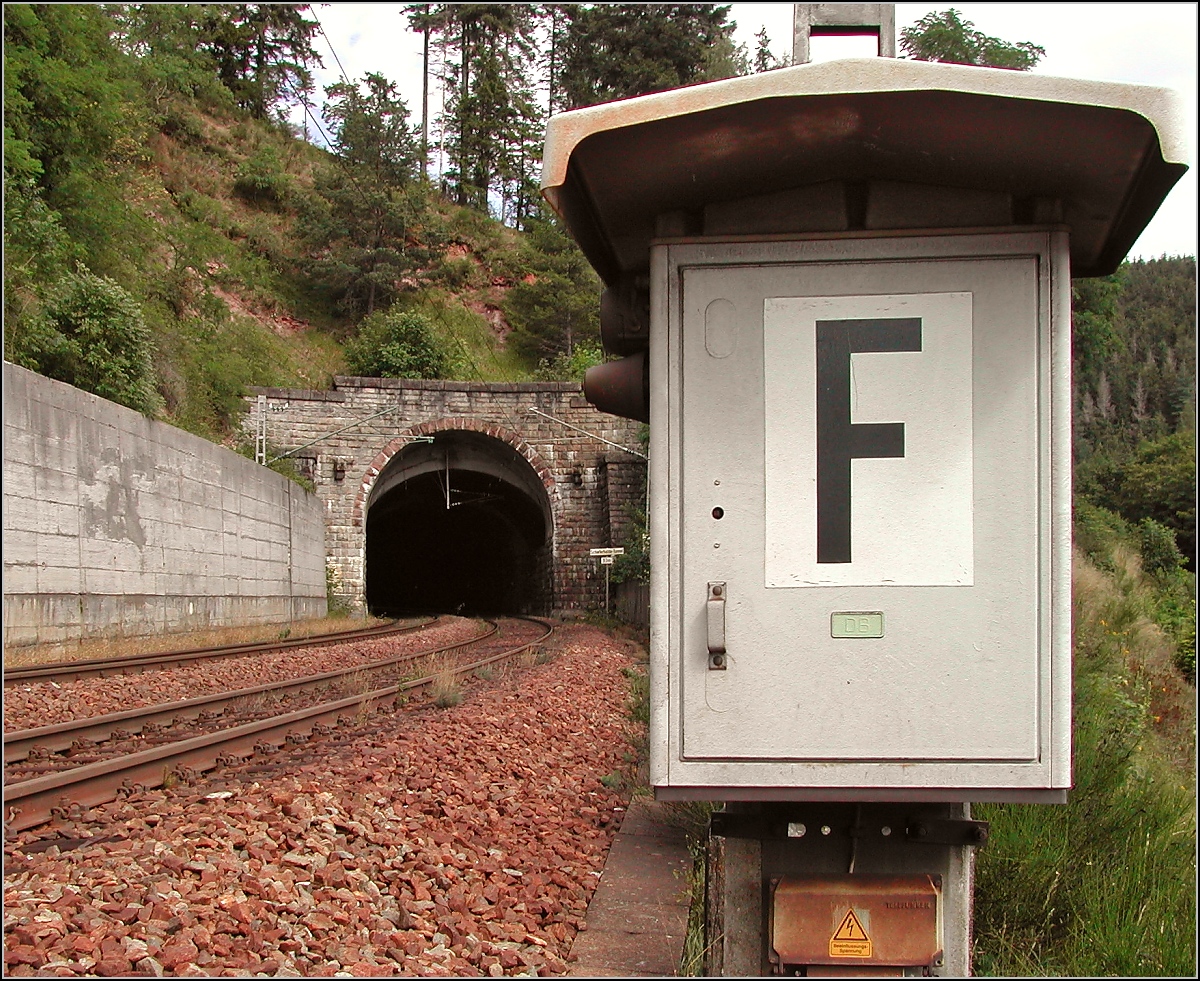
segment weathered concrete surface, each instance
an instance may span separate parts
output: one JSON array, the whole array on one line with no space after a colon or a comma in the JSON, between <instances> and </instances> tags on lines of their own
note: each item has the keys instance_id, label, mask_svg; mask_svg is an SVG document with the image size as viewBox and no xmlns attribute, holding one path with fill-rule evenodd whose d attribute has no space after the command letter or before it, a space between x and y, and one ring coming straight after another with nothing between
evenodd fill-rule
<instances>
[{"instance_id":1,"label":"weathered concrete surface","mask_svg":"<svg viewBox=\"0 0 1200 981\"><path fill-rule=\"evenodd\" d=\"M317 497L287 479L230 450L93 395L6 362L3 367L4 411L3 507L4 639L5 647L107 636L134 636L211 627L281 622L326 613L324 522Z\"/></svg>"},{"instance_id":2,"label":"weathered concrete surface","mask_svg":"<svg viewBox=\"0 0 1200 981\"><path fill-rule=\"evenodd\" d=\"M692 861L682 831L662 821L659 804L640 798L634 798L611 847L603 874L586 913L587 930L577 936L571 952L576 959L569 974L578 977L676 977L687 929Z\"/></svg>"}]
</instances>

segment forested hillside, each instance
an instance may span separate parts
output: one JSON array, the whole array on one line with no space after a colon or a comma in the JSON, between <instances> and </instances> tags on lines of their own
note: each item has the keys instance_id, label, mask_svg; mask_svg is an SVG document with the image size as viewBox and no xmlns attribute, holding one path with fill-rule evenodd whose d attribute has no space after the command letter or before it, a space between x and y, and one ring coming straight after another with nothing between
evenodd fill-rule
<instances>
[{"instance_id":1,"label":"forested hillside","mask_svg":"<svg viewBox=\"0 0 1200 981\"><path fill-rule=\"evenodd\" d=\"M446 90L445 110L422 126L382 75L342 81L319 95L311 90L318 25L303 4L8 4L5 17L5 358L213 438L229 441L242 394L250 384L325 386L334 373L511 379L573 375L598 358L598 279L539 199L537 171L547 114L564 108L747 71L746 53L733 47L727 9L695 4L615 5L446 4L409 6L405 13L430 41L425 71L438 74ZM438 181L430 180L427 161L435 143L448 162ZM298 103L309 113L303 130L284 121ZM758 67L775 65L763 43Z\"/></svg>"},{"instance_id":2,"label":"forested hillside","mask_svg":"<svg viewBox=\"0 0 1200 981\"><path fill-rule=\"evenodd\" d=\"M1190 569L1195 560L1196 266L1194 257L1164 257L1153 260L1124 263L1113 277L1076 281L1074 291L1075 474L1077 494L1140 525L1144 536L1163 538L1157 528L1171 529Z\"/></svg>"},{"instance_id":3,"label":"forested hillside","mask_svg":"<svg viewBox=\"0 0 1200 981\"><path fill-rule=\"evenodd\" d=\"M537 175L546 120L551 112L781 65L763 34L754 53L734 43L729 7L704 4L413 4L404 15L428 40L424 71L445 87L444 108L425 121L381 74L343 80L320 94L312 90L319 27L308 6L291 4L7 4L5 23L5 358L215 439L229 442L248 385L325 386L334 373L496 379L575 377L598 357L598 279L537 194ZM1177 545L1190 565L1195 547L1195 257L1125 263L1115 276L1075 282L1076 475L1081 499L1120 515L1165 563ZM950 11L905 30L902 47L912 57L1031 68L1042 48L982 37ZM296 105L307 107L303 128L285 122ZM434 180L428 162L436 151L445 164Z\"/></svg>"}]
</instances>

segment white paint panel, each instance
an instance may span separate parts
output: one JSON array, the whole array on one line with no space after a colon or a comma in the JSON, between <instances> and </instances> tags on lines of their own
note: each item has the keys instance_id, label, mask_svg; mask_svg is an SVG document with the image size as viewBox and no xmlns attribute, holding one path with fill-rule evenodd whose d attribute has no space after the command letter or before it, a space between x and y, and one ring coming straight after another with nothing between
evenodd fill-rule
<instances>
[{"instance_id":1,"label":"white paint panel","mask_svg":"<svg viewBox=\"0 0 1200 981\"><path fill-rule=\"evenodd\" d=\"M766 511L765 586L802 587L839 585L970 586L974 580L972 433L972 296L971 292L894 295L766 298L764 302L765 458ZM921 320L921 351L851 354L851 423L903 423L904 457L854 459L851 463L851 562L818 562L816 335L818 321L891 319L912 317Z\"/></svg>"}]
</instances>

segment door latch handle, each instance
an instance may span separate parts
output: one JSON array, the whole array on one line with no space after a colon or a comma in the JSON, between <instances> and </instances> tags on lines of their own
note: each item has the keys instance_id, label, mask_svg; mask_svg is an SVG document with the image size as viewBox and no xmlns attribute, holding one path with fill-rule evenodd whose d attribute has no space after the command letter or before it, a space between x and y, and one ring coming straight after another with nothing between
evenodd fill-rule
<instances>
[{"instance_id":1,"label":"door latch handle","mask_svg":"<svg viewBox=\"0 0 1200 981\"><path fill-rule=\"evenodd\" d=\"M726 670L726 635L725 626L726 582L709 582L708 586L706 608L707 641L710 670Z\"/></svg>"}]
</instances>

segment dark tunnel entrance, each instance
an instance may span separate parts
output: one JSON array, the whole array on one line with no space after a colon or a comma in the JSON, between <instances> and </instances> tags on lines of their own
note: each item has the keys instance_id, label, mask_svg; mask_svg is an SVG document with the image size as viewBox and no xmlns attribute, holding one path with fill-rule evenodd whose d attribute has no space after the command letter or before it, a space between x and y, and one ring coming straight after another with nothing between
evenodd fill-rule
<instances>
[{"instance_id":1,"label":"dark tunnel entrance","mask_svg":"<svg viewBox=\"0 0 1200 981\"><path fill-rule=\"evenodd\" d=\"M479 433L464 431L439 432L432 443L413 443L395 455L376 482L370 498L366 522L365 600L371 614L396 616L430 613L477 615L549 612L551 605L551 517L549 499L539 477L524 458L504 442Z\"/></svg>"}]
</instances>

